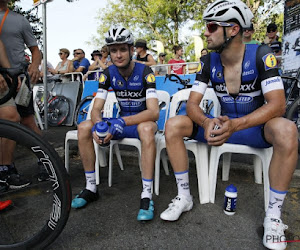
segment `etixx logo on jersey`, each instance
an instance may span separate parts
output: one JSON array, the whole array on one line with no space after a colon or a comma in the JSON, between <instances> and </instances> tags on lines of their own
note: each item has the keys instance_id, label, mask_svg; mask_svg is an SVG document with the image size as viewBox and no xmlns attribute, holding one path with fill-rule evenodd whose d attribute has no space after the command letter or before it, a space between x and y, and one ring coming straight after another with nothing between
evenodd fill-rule
<instances>
[{"instance_id":1,"label":"etixx logo on jersey","mask_svg":"<svg viewBox=\"0 0 300 250\"><path fill-rule=\"evenodd\" d=\"M155 77L153 73L148 74L145 78L146 80L146 81L148 84L155 83L156 79L155 81Z\"/></svg>"},{"instance_id":2,"label":"etixx logo on jersey","mask_svg":"<svg viewBox=\"0 0 300 250\"><path fill-rule=\"evenodd\" d=\"M266 55L262 58L262 59L264 63L265 69L266 71L272 69L277 68L277 61L275 55L271 53L270 53Z\"/></svg>"},{"instance_id":3,"label":"etixx logo on jersey","mask_svg":"<svg viewBox=\"0 0 300 250\"><path fill-rule=\"evenodd\" d=\"M102 73L101 74L99 78L99 83L105 85L105 82L107 78L107 76Z\"/></svg>"}]
</instances>

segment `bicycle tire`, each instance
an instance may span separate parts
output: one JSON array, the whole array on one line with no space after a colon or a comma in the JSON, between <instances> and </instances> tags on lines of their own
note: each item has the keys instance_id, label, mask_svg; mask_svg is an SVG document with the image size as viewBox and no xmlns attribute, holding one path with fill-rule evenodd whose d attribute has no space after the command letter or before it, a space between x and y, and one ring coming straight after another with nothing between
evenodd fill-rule
<instances>
[{"instance_id":1,"label":"bicycle tire","mask_svg":"<svg viewBox=\"0 0 300 250\"><path fill-rule=\"evenodd\" d=\"M77 127L82 121L86 120L87 113L83 113L82 115L81 111L87 107L91 102L94 97L93 95L89 95L82 99L78 105L77 106L74 115L74 122ZM88 113L88 108L87 111Z\"/></svg>"},{"instance_id":2,"label":"bicycle tire","mask_svg":"<svg viewBox=\"0 0 300 250\"><path fill-rule=\"evenodd\" d=\"M68 99L66 97L62 96L54 96L48 103L48 124L51 126L58 126L63 124L63 123L66 119L69 113L70 107L70 103Z\"/></svg>"},{"instance_id":3,"label":"bicycle tire","mask_svg":"<svg viewBox=\"0 0 300 250\"><path fill-rule=\"evenodd\" d=\"M22 147L30 152L34 158L30 158L30 160L36 160L35 157L41 161L49 173L50 180L42 185L47 185L47 193L44 193L50 202L46 202L47 209L43 216L38 216L41 211L44 204L42 199L38 204L30 203L30 188L35 189L37 185L30 184L27 190L23 188L16 191L11 190L0 194L0 200L4 199L11 198L14 203L23 198L21 205L14 205L11 210L0 213L1 227L0 249L43 249L54 241L62 231L66 224L69 216L71 205L71 191L70 180L62 161L52 146L38 135L22 125L8 121L0 120L0 139L5 138L15 141L17 145ZM20 151L22 158L19 160L25 161L24 151ZM21 234L20 240L16 239L17 232ZM21 216L22 220L17 220L16 215ZM38 195L31 195L35 200ZM25 190L23 195L18 192ZM30 209L25 208L29 203ZM25 168L31 167L32 164L24 167ZM18 225L22 230L16 229ZM11 238L8 240L7 235ZM6 229L5 233L3 227Z\"/></svg>"},{"instance_id":4,"label":"bicycle tire","mask_svg":"<svg viewBox=\"0 0 300 250\"><path fill-rule=\"evenodd\" d=\"M11 99L16 93L18 82L18 78L13 76L12 81L7 77L8 76L4 74L4 79L6 80L8 88L9 88L8 92L0 99L0 105L5 103Z\"/></svg>"},{"instance_id":5,"label":"bicycle tire","mask_svg":"<svg viewBox=\"0 0 300 250\"><path fill-rule=\"evenodd\" d=\"M298 97L287 107L286 114L286 118L292 121L296 124L298 131L298 154L300 154L300 116L299 118L300 112L300 97Z\"/></svg>"}]
</instances>

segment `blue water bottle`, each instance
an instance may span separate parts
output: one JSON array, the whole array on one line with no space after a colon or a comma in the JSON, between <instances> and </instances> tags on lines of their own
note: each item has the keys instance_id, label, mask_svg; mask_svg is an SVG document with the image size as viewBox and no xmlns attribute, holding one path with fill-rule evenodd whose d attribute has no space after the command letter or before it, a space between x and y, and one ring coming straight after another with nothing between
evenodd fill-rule
<instances>
[{"instance_id":1,"label":"blue water bottle","mask_svg":"<svg viewBox=\"0 0 300 250\"><path fill-rule=\"evenodd\" d=\"M236 210L237 192L237 188L232 184L228 185L225 190L224 205L224 213L228 215L234 215Z\"/></svg>"},{"instance_id":2,"label":"blue water bottle","mask_svg":"<svg viewBox=\"0 0 300 250\"><path fill-rule=\"evenodd\" d=\"M109 127L107 123L103 121L99 122L98 122L95 127L96 134L98 135L99 139L103 142L105 137L106 137L109 132ZM103 144L99 144L100 147L108 147L110 144L110 142Z\"/></svg>"}]
</instances>

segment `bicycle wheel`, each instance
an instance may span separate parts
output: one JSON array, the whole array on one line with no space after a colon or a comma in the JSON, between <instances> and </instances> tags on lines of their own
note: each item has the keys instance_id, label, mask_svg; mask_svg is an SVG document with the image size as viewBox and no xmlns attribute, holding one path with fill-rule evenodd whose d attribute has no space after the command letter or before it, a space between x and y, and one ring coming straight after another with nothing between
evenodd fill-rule
<instances>
[{"instance_id":1,"label":"bicycle wheel","mask_svg":"<svg viewBox=\"0 0 300 250\"><path fill-rule=\"evenodd\" d=\"M18 189L10 189L0 193L0 200L12 200L13 204L10 209L1 211L0 216L0 249L43 249L57 238L63 229L68 219L70 210L71 196L71 190L69 177L60 158L52 147L38 135L25 127L16 123L0 120L0 140L1 146L8 139L16 142L16 148L14 154L14 162L17 169L24 177L31 181L30 185L24 188ZM40 161L49 174L50 181L39 182L36 177L37 175L37 162ZM1 147L0 161L5 153L5 147Z\"/></svg>"},{"instance_id":2,"label":"bicycle wheel","mask_svg":"<svg viewBox=\"0 0 300 250\"><path fill-rule=\"evenodd\" d=\"M75 125L78 126L82 121L86 120L87 115L89 108L91 102L94 97L95 96L90 95L88 96L87 96L83 99L80 102L77 106L74 116Z\"/></svg>"},{"instance_id":3,"label":"bicycle wheel","mask_svg":"<svg viewBox=\"0 0 300 250\"><path fill-rule=\"evenodd\" d=\"M286 114L286 118L292 121L297 125L298 131L298 152L300 155L300 97L297 97L287 108Z\"/></svg>"},{"instance_id":4,"label":"bicycle wheel","mask_svg":"<svg viewBox=\"0 0 300 250\"><path fill-rule=\"evenodd\" d=\"M51 126L58 126L62 124L66 119L69 113L70 108L70 104L69 101L66 97L62 96L54 96L48 103L48 124Z\"/></svg>"}]
</instances>

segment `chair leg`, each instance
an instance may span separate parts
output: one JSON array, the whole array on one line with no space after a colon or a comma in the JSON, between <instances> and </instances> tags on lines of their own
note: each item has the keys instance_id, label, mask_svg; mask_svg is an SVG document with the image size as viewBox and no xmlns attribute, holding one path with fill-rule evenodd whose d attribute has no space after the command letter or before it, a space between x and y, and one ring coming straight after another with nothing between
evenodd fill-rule
<instances>
[{"instance_id":1,"label":"chair leg","mask_svg":"<svg viewBox=\"0 0 300 250\"><path fill-rule=\"evenodd\" d=\"M160 160L161 150L158 146L156 151L155 166L155 194L158 195L159 195L159 191L160 175Z\"/></svg>"},{"instance_id":2,"label":"chair leg","mask_svg":"<svg viewBox=\"0 0 300 250\"><path fill-rule=\"evenodd\" d=\"M231 153L225 153L223 154L223 158L222 175L222 181L228 181L229 179L229 175L231 160Z\"/></svg>"},{"instance_id":3,"label":"chair leg","mask_svg":"<svg viewBox=\"0 0 300 250\"><path fill-rule=\"evenodd\" d=\"M110 144L109 159L109 164L108 179L108 186L111 187L112 185L112 176L113 160L113 149L114 143L111 142Z\"/></svg>"},{"instance_id":4,"label":"chair leg","mask_svg":"<svg viewBox=\"0 0 300 250\"><path fill-rule=\"evenodd\" d=\"M68 173L69 171L69 140L66 140L65 143L65 167Z\"/></svg>"},{"instance_id":5,"label":"chair leg","mask_svg":"<svg viewBox=\"0 0 300 250\"><path fill-rule=\"evenodd\" d=\"M218 147L211 147L210 161L209 174L209 183L210 201L212 203L214 203L215 199L215 195L217 180L217 175L219 159L220 156L218 151Z\"/></svg>"},{"instance_id":6,"label":"chair leg","mask_svg":"<svg viewBox=\"0 0 300 250\"><path fill-rule=\"evenodd\" d=\"M170 176L169 175L169 170L168 166L167 157L166 150L163 150L161 153L161 157L160 157L162 161L164 170L166 175Z\"/></svg>"},{"instance_id":7,"label":"chair leg","mask_svg":"<svg viewBox=\"0 0 300 250\"><path fill-rule=\"evenodd\" d=\"M259 156L255 155L254 156L254 169L255 183L260 184L262 184L262 162Z\"/></svg>"},{"instance_id":8,"label":"chair leg","mask_svg":"<svg viewBox=\"0 0 300 250\"><path fill-rule=\"evenodd\" d=\"M99 168L99 157L101 158L99 154L99 145L94 141L93 140L94 145L95 157L95 169L96 181L96 185L99 185L100 183L100 179L99 175L100 177Z\"/></svg>"},{"instance_id":9,"label":"chair leg","mask_svg":"<svg viewBox=\"0 0 300 250\"><path fill-rule=\"evenodd\" d=\"M118 162L119 166L121 170L124 170L123 164L119 148L118 144L115 144L114 147Z\"/></svg>"},{"instance_id":10,"label":"chair leg","mask_svg":"<svg viewBox=\"0 0 300 250\"><path fill-rule=\"evenodd\" d=\"M209 179L208 172L208 150L206 145L198 145L198 156L196 156L196 164L198 184L198 189L200 204L210 203L209 202L209 184L208 177Z\"/></svg>"}]
</instances>

